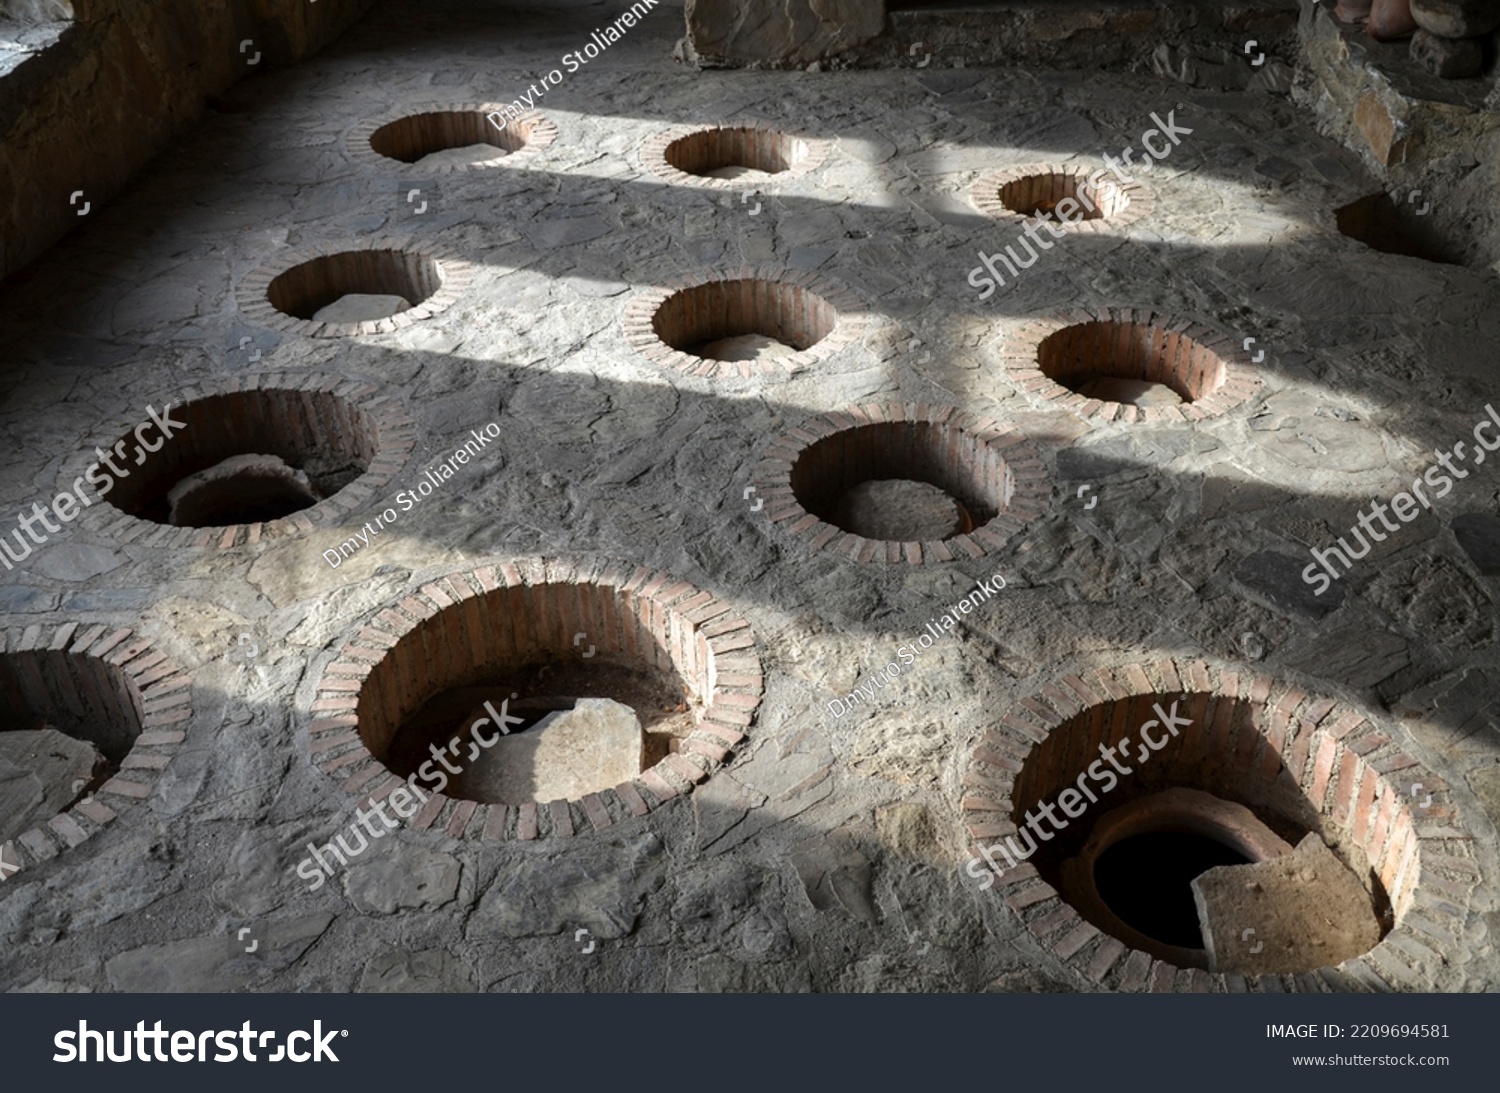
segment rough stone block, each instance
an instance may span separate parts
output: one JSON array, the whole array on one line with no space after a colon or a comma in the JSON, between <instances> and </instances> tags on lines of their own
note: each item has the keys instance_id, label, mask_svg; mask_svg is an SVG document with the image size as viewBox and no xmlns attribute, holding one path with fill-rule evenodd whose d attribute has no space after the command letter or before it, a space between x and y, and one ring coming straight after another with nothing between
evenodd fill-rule
<instances>
[{"instance_id":1,"label":"rough stone block","mask_svg":"<svg viewBox=\"0 0 1500 1093\"><path fill-rule=\"evenodd\" d=\"M1212 971L1252 975L1282 973L1335 965L1368 952L1380 941L1380 927L1367 892L1356 877L1315 834L1307 834L1291 854L1255 864L1213 867L1191 882Z\"/></svg>"},{"instance_id":2,"label":"rough stone block","mask_svg":"<svg viewBox=\"0 0 1500 1093\"><path fill-rule=\"evenodd\" d=\"M1409 0L1412 18L1420 28L1432 34L1453 39L1469 38L1486 34L1500 26L1500 5L1493 0Z\"/></svg>"},{"instance_id":3,"label":"rough stone block","mask_svg":"<svg viewBox=\"0 0 1500 1093\"><path fill-rule=\"evenodd\" d=\"M1420 28L1413 36L1409 51L1411 58L1431 74L1448 79L1460 79L1478 77L1481 73L1483 62L1483 50L1479 39L1444 37Z\"/></svg>"},{"instance_id":4,"label":"rough stone block","mask_svg":"<svg viewBox=\"0 0 1500 1093\"><path fill-rule=\"evenodd\" d=\"M550 713L532 728L502 737L489 751L485 762L454 778L455 794L518 805L530 801L574 800L640 776L643 766L643 730L632 708L608 699L581 698L573 709Z\"/></svg>"}]
</instances>

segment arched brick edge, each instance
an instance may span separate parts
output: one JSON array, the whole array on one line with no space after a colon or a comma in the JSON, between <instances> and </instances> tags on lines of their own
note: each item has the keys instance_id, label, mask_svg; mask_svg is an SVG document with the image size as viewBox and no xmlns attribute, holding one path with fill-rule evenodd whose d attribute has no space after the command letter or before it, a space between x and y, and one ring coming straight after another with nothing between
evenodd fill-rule
<instances>
[{"instance_id":1,"label":"arched brick edge","mask_svg":"<svg viewBox=\"0 0 1500 1093\"><path fill-rule=\"evenodd\" d=\"M748 623L713 595L662 572L620 563L580 565L553 559L536 558L492 563L445 575L373 615L346 643L321 675L312 707L308 747L315 764L367 807L405 783L369 752L359 727L383 696L365 688L375 669L397 643L443 611L457 610L470 645L496 661L508 652L499 629L487 626L483 602L494 591L560 584L591 585L616 592L595 605L586 620L579 612L584 599L535 610L529 621L546 627L529 635L529 643L549 642L559 649L570 649L573 635L582 628L600 652L639 657L658 668L677 671L689 685L698 688L706 706L695 730L686 738L681 754L673 754L632 780L575 801L531 802L517 806L460 801L436 793L408 824L415 830L439 829L452 838L507 841L599 831L648 813L710 776L745 737L763 695L762 668ZM420 701L421 691L434 685L425 678L399 681L395 702Z\"/></svg>"},{"instance_id":2,"label":"arched brick edge","mask_svg":"<svg viewBox=\"0 0 1500 1093\"><path fill-rule=\"evenodd\" d=\"M1002 548L1011 537L1050 508L1051 490L1040 455L1025 437L993 419L978 417L951 407L932 407L924 403L856 406L816 418L772 441L762 452L753 473L756 500L763 500L765 518L812 549L832 551L858 562L922 564L950 562L957 557L980 558ZM915 425L924 423L968 435L984 457L955 457L971 470L982 469L999 513L975 530L940 541L900 542L868 539L845 531L803 508L792 487L792 471L805 449L837 434L874 425L905 422Z\"/></svg>"},{"instance_id":3,"label":"arched brick edge","mask_svg":"<svg viewBox=\"0 0 1500 1093\"><path fill-rule=\"evenodd\" d=\"M1279 760L1321 814L1363 848L1391 899L1396 925L1372 951L1337 965L1296 974L1254 977L1180 968L1125 945L1086 922L1028 862L1005 872L986 893L1004 899L1042 945L1094 983L1121 992L1371 992L1432 990L1428 968L1442 964L1434 938L1460 938L1480 869L1445 782L1400 750L1398 743L1358 711L1265 676L1212 666L1203 661L1167 658L1153 663L1080 671L1026 699L984 734L967 757L961 806L972 852L1017 830L1009 820L1016 779L1030 755L1054 730L1095 705L1183 691L1196 697L1185 713L1209 729L1199 742L1202 749L1221 747L1230 728L1214 717L1202 694L1263 704L1266 714L1259 721L1263 749L1253 758L1269 766ZM1414 814L1408 788L1419 782L1433 797L1433 805ZM1135 725L1151 718L1144 706Z\"/></svg>"},{"instance_id":4,"label":"arched brick edge","mask_svg":"<svg viewBox=\"0 0 1500 1093\"><path fill-rule=\"evenodd\" d=\"M679 278L637 295L627 306L623 321L626 342L650 362L684 374L714 378L793 374L829 358L861 339L869 321L863 302L844 286L824 276L808 272L794 272L768 267L743 267L738 269ZM836 318L831 331L812 346L776 361L722 361L704 358L671 347L656 334L655 315L667 300L679 293L715 283L761 281L787 291L811 293L818 301L805 301L811 311L823 304L835 310Z\"/></svg>"},{"instance_id":5,"label":"arched brick edge","mask_svg":"<svg viewBox=\"0 0 1500 1093\"><path fill-rule=\"evenodd\" d=\"M364 121L353 127L346 140L346 150L351 159L386 173L416 172L455 173L501 166L515 166L533 158L555 141L559 134L558 126L539 112L531 111L507 121L504 133L496 129L502 141L519 143L517 147L507 153L478 163L432 168L418 168L413 164L385 156L375 150L370 143L375 133L383 127L418 115L440 113L477 113L481 115L504 111L507 104L486 102L482 103L436 103L411 106Z\"/></svg>"},{"instance_id":6,"label":"arched brick edge","mask_svg":"<svg viewBox=\"0 0 1500 1093\"><path fill-rule=\"evenodd\" d=\"M1069 196L1073 188L1082 187L1097 168L1081 165L1062 165L1041 163L987 172L974 182L970 190L970 200L977 209L996 220L1013 223L1018 229L1031 220L1033 214L1020 213L1008 207L999 197L1002 187L1034 178L1038 192L1049 189L1059 198ZM1102 217L1071 222L1060 220L1057 225L1060 230L1085 234L1105 233L1140 220L1152 211L1155 203L1153 194L1138 182L1123 184L1107 176L1115 191L1125 199L1123 207Z\"/></svg>"},{"instance_id":7,"label":"arched brick edge","mask_svg":"<svg viewBox=\"0 0 1500 1093\"><path fill-rule=\"evenodd\" d=\"M21 701L36 709L65 703L74 710L136 730L133 741L116 774L95 793L65 811L0 846L0 894L5 878L14 879L14 867L23 871L83 843L138 802L147 798L183 740L192 717L191 680L174 662L128 628L68 623L56 627L39 625L0 631L0 687L16 687Z\"/></svg>"},{"instance_id":8,"label":"arched brick edge","mask_svg":"<svg viewBox=\"0 0 1500 1093\"><path fill-rule=\"evenodd\" d=\"M386 236L342 242L331 242L289 249L276 255L242 281L235 295L245 321L280 331L312 337L336 337L391 333L447 310L472 283L474 267L445 246L406 238ZM440 284L433 293L407 310L388 317L356 323L331 323L302 319L283 312L271 303L268 293L273 280L299 266L322 259L364 252L393 253L416 262L433 262Z\"/></svg>"},{"instance_id":9,"label":"arched brick edge","mask_svg":"<svg viewBox=\"0 0 1500 1093\"><path fill-rule=\"evenodd\" d=\"M676 127L648 138L640 148L641 166L650 173L675 185L685 185L724 190L766 188L786 180L809 174L823 166L832 148L832 142L783 129L776 124L764 122L725 121L717 123ZM752 139L782 139L800 142L806 149L805 154L789 167L759 179L714 179L684 172L667 160L667 148L679 140L712 130L727 131L742 131L753 134Z\"/></svg>"},{"instance_id":10,"label":"arched brick edge","mask_svg":"<svg viewBox=\"0 0 1500 1093\"><path fill-rule=\"evenodd\" d=\"M171 408L180 415L185 403L243 392L262 392L290 428L303 437L315 437L319 429L335 427L362 434L369 461L365 473L336 494L307 509L273 521L212 528L175 527L137 518L111 505L108 496L94 503L77 518L116 544L135 543L155 548L212 548L223 550L304 534L319 525L335 524L358 511L401 471L415 446L415 426L396 400L382 393L380 388L332 376L270 373L238 377L214 388L186 387ZM69 461L59 479L59 490L82 476L95 461L94 448L109 449L144 415L144 408L133 404L119 413L113 429L101 429L85 442L83 453ZM175 436L162 451L148 457L146 469L179 441Z\"/></svg>"},{"instance_id":11,"label":"arched brick edge","mask_svg":"<svg viewBox=\"0 0 1500 1093\"><path fill-rule=\"evenodd\" d=\"M1236 340L1213 327L1185 319L1176 319L1145 309L1109 308L1068 312L1027 322L1005 341L1000 358L1011 383L1050 408L1065 408L1085 418L1123 422L1196 421L1221 415L1254 397L1263 383L1258 369ZM1116 341L1111 345L1098 347L1102 352L1127 345L1130 330L1143 328L1151 334L1150 352L1165 352L1170 348L1179 354L1178 368L1192 368L1194 351L1202 351L1225 365L1226 379L1220 387L1205 396L1179 406L1141 408L1127 404L1086 398L1049 378L1039 367L1040 343L1063 328L1090 323L1116 323Z\"/></svg>"}]
</instances>

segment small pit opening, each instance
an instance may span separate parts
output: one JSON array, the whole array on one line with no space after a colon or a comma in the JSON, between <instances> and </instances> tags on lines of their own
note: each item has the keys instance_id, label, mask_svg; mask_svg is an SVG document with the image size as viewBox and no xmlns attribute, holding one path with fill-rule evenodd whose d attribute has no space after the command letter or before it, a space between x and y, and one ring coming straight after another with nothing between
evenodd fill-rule
<instances>
[{"instance_id":1,"label":"small pit opening","mask_svg":"<svg viewBox=\"0 0 1500 1093\"><path fill-rule=\"evenodd\" d=\"M68 652L48 650L0 655L0 795L0 845L54 818L95 792L121 768L142 730L142 706L139 694L120 669L100 659Z\"/></svg>"},{"instance_id":2,"label":"small pit opening","mask_svg":"<svg viewBox=\"0 0 1500 1093\"><path fill-rule=\"evenodd\" d=\"M428 170L459 169L491 163L519 151L526 146L537 123L536 119L524 117L507 121L499 114L493 123L488 113L478 110L439 110L406 116L382 125L370 135L370 148L380 156Z\"/></svg>"},{"instance_id":3,"label":"small pit opening","mask_svg":"<svg viewBox=\"0 0 1500 1093\"><path fill-rule=\"evenodd\" d=\"M266 288L266 298L275 309L291 317L309 321L348 324L389 318L410 309L434 296L444 284L440 263L427 256L395 249L372 249L343 252L307 260L275 276Z\"/></svg>"},{"instance_id":4,"label":"small pit opening","mask_svg":"<svg viewBox=\"0 0 1500 1093\"><path fill-rule=\"evenodd\" d=\"M943 564L964 557L979 558L997 549L1048 508L1051 490L1040 455L1024 435L996 420L926 403L863 404L807 421L769 443L755 469L754 484L771 523L815 550L828 550L861 563Z\"/></svg>"},{"instance_id":5,"label":"small pit opening","mask_svg":"<svg viewBox=\"0 0 1500 1093\"><path fill-rule=\"evenodd\" d=\"M1063 327L1044 338L1037 349L1037 366L1050 380L1085 398L1146 408L1174 406L1199 401L1219 390L1228 379L1229 364L1218 352L1166 326L1149 322L1092 321Z\"/></svg>"},{"instance_id":6,"label":"small pit opening","mask_svg":"<svg viewBox=\"0 0 1500 1093\"><path fill-rule=\"evenodd\" d=\"M794 495L805 510L837 528L863 538L899 542L943 541L965 534L997 517L1005 508L1011 492L1008 466L1000 452L958 425L923 422L884 422L845 430L807 446L793 464L790 481Z\"/></svg>"},{"instance_id":7,"label":"small pit opening","mask_svg":"<svg viewBox=\"0 0 1500 1093\"><path fill-rule=\"evenodd\" d=\"M709 281L673 292L655 309L651 325L657 337L669 347L702 359L731 362L750 361L777 363L816 345L832 333L839 317L837 309L825 298L801 285L751 278Z\"/></svg>"},{"instance_id":8,"label":"small pit opening","mask_svg":"<svg viewBox=\"0 0 1500 1093\"><path fill-rule=\"evenodd\" d=\"M106 501L130 515L154 523L185 527L225 527L275 521L312 507L339 492L366 472L376 455L379 430L363 410L331 391L263 388L206 397L170 407L164 416L173 435L127 433L108 452L115 465L130 473L117 477ZM152 452L141 448L153 442L159 447Z\"/></svg>"},{"instance_id":9,"label":"small pit opening","mask_svg":"<svg viewBox=\"0 0 1500 1093\"><path fill-rule=\"evenodd\" d=\"M1110 219L1123 213L1130 203L1130 198L1124 189L1103 178L1097 186L1090 186L1085 175L1064 171L1054 171L1027 175L1001 183L996 192L999 202L1010 211L1026 217L1039 216L1058 224L1076 223L1082 221Z\"/></svg>"},{"instance_id":10,"label":"small pit opening","mask_svg":"<svg viewBox=\"0 0 1500 1093\"><path fill-rule=\"evenodd\" d=\"M1441 264L1462 264L1460 258L1416 218L1419 205L1399 206L1383 191L1359 199L1335 210L1336 225L1340 233L1382 253L1416 258Z\"/></svg>"},{"instance_id":11,"label":"small pit opening","mask_svg":"<svg viewBox=\"0 0 1500 1093\"><path fill-rule=\"evenodd\" d=\"M703 178L720 179L755 179L790 171L806 160L810 153L810 146L805 139L772 130L749 127L717 127L699 130L677 138L666 145L663 154L666 162L678 171Z\"/></svg>"}]
</instances>

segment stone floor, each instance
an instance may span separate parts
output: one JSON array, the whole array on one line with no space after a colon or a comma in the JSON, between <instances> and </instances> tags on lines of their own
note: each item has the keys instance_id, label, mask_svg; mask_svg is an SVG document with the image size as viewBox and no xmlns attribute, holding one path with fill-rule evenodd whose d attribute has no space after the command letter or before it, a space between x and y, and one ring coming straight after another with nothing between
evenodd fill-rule
<instances>
[{"instance_id":1,"label":"stone floor","mask_svg":"<svg viewBox=\"0 0 1500 1093\"><path fill-rule=\"evenodd\" d=\"M194 720L153 795L83 846L0 884L0 988L32 991L1089 990L1087 980L1037 942L1005 903L962 878L961 755L1009 706L1073 670L1180 655L1256 667L1366 711L1451 784L1481 874L1461 936L1419 974L1441 991L1499 987L1500 706L1495 613L1500 470L1484 466L1337 584L1337 607L1312 600L1296 574L1375 497L1387 499L1500 401L1493 367L1500 322L1492 274L1378 253L1336 232L1332 210L1380 188L1278 95L1200 92L1146 77L1005 69L697 73L671 62L681 9L667 5L537 104L561 133L526 161L437 176L374 170L348 154L345 134L370 116L440 102L510 101L603 19L593 8L555 2L497 19L442 0L413 15L390 3L312 64L245 80L191 136L9 287L0 303L0 425L14 448L0 471L0 512L46 497L92 435L142 420L145 406L251 374L316 371L375 384L417 421L417 451L361 523L472 430L498 421L502 445L335 572L320 557L357 524L223 551L116 545L97 522L81 521L0 580L0 623L102 622L137 627L193 674ZM751 622L766 671L766 700L731 763L688 796L604 834L494 845L401 830L314 894L290 872L305 847L348 829L353 799L308 760L313 683L357 620L466 560L536 554L618 559L665 570L723 598ZM934 566L859 565L789 543L742 496L761 445L807 418L859 402L944 403L1011 422L1039 447L1055 486L1051 507L996 558ZM1144 307L1206 322L1265 352L1253 402L1198 424L1102 423L1050 408L1006 380L999 352L1026 320L1061 308ZM694 378L659 368L630 349L620 319L634 294L681 275L742 264L812 270L849 286L869 318L858 343L787 379ZM389 334L317 340L246 325L235 289L279 250L382 233L441 243L476 265L474 283L447 311ZM966 194L980 173L1034 162L1099 164L1172 110L1192 132L1148 177L1154 212L1116 233L1070 236L986 302L965 281L976 255L1013 241L1017 231L974 212ZM836 142L820 169L745 191L669 185L641 166L640 147L664 128L734 119L779 125ZM827 705L997 569L1009 588L868 705L836 719ZM243 926L266 943L244 956L232 942ZM429 209L419 216L405 195L421 183Z\"/></svg>"}]
</instances>

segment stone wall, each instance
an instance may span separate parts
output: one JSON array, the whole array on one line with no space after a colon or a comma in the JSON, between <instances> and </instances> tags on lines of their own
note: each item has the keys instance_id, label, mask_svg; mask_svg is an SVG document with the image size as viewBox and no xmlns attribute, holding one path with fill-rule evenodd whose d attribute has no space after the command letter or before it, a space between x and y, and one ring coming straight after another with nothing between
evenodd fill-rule
<instances>
[{"instance_id":1,"label":"stone wall","mask_svg":"<svg viewBox=\"0 0 1500 1093\"><path fill-rule=\"evenodd\" d=\"M0 277L14 273L55 243L76 223L85 203L93 213L126 185L137 170L203 114L205 96L217 95L246 74L299 61L328 44L371 6L372 0L188 0L74 0L74 21L52 44L0 78L0 222ZM242 54L238 46L246 39L254 43ZM257 51L262 56L253 68L248 62Z\"/></svg>"},{"instance_id":2,"label":"stone wall","mask_svg":"<svg viewBox=\"0 0 1500 1093\"><path fill-rule=\"evenodd\" d=\"M1295 44L1296 0L1002 0L951 7L877 0L687 0L687 59L704 67L739 66L786 68L833 60L839 66L882 67L915 63L954 67L1029 63L1075 68L1146 68L1157 46L1214 48L1234 52L1250 37L1271 55L1289 56Z\"/></svg>"},{"instance_id":3,"label":"stone wall","mask_svg":"<svg viewBox=\"0 0 1500 1093\"><path fill-rule=\"evenodd\" d=\"M1439 246L1465 265L1500 267L1500 213L1493 196L1500 187L1500 86L1495 71L1481 78L1445 80L1424 73L1407 57L1408 42L1374 43L1357 28L1337 23L1323 5L1305 5L1299 27L1302 66L1308 76L1295 90L1296 101L1315 115L1319 129L1359 155L1397 205L1408 234Z\"/></svg>"},{"instance_id":4,"label":"stone wall","mask_svg":"<svg viewBox=\"0 0 1500 1093\"><path fill-rule=\"evenodd\" d=\"M886 25L885 0L687 0L686 13L690 59L702 66L764 65L780 67L799 66L852 49L880 35Z\"/></svg>"},{"instance_id":5,"label":"stone wall","mask_svg":"<svg viewBox=\"0 0 1500 1093\"><path fill-rule=\"evenodd\" d=\"M73 16L72 4L71 0L0 0L0 21L24 24L44 23L54 21L71 20Z\"/></svg>"}]
</instances>

